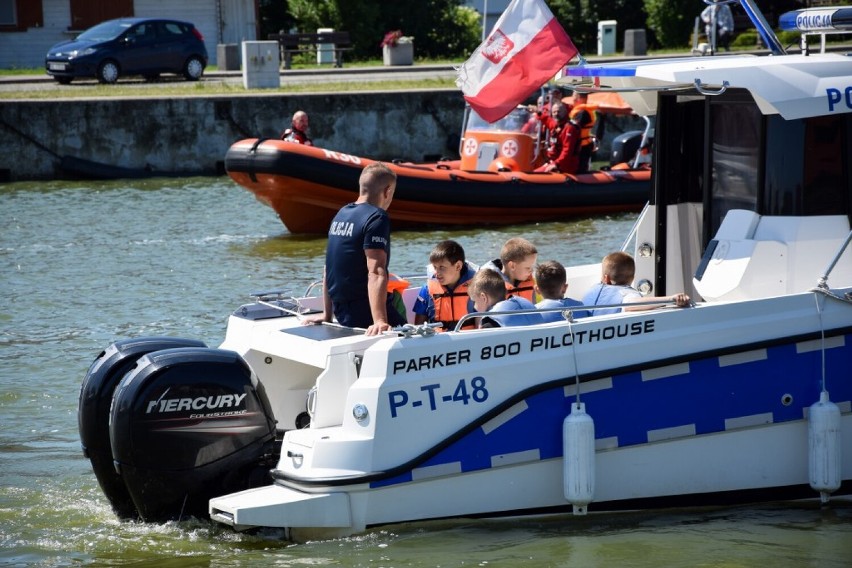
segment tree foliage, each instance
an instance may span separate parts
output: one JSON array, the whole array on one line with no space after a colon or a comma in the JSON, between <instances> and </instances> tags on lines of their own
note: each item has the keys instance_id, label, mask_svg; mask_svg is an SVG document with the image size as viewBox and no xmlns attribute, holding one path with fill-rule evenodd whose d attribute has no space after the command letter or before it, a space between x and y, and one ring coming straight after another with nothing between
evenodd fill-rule
<instances>
[{"instance_id":1,"label":"tree foliage","mask_svg":"<svg viewBox=\"0 0 852 568\"><path fill-rule=\"evenodd\" d=\"M695 20L706 6L704 0L643 0L645 9L647 13L647 25L653 32L660 46L670 48L687 46L694 30ZM814 3L807 0L776 0L772 2L762 1L758 2L759 7L770 26L777 26L780 15L788 11L800 9ZM736 3L732 3L731 8L736 21L739 16L745 16L744 10ZM738 28L734 32L741 31L746 28ZM701 29L704 25L699 23Z\"/></svg>"},{"instance_id":2,"label":"tree foliage","mask_svg":"<svg viewBox=\"0 0 852 568\"><path fill-rule=\"evenodd\" d=\"M616 50L623 49L624 31L628 29L641 29L646 28L646 15L641 5L635 0L548 0L547 3L582 55L593 55L597 53L597 36L598 22L605 20L613 20L617 21L616 34Z\"/></svg>"},{"instance_id":3,"label":"tree foliage","mask_svg":"<svg viewBox=\"0 0 852 568\"><path fill-rule=\"evenodd\" d=\"M703 0L644 0L644 5L647 16L647 26L653 31L656 41L661 47L668 48L688 46L691 33L693 32L695 19L705 7Z\"/></svg>"},{"instance_id":4,"label":"tree foliage","mask_svg":"<svg viewBox=\"0 0 852 568\"><path fill-rule=\"evenodd\" d=\"M479 16L468 8L461 6L462 0L420 0L416 2L389 2L385 0L287 0L289 11L299 31L310 32L323 27L350 32L353 44L355 58L374 58L381 55L380 42L387 32L399 29L406 35L414 38L416 55L433 58L466 56L478 45Z\"/></svg>"},{"instance_id":5,"label":"tree foliage","mask_svg":"<svg viewBox=\"0 0 852 568\"><path fill-rule=\"evenodd\" d=\"M470 55L481 39L481 16L469 7L462 6L462 0L424 0L397 2L385 0L261 0L261 22L263 35L294 27L307 33L326 27L350 32L354 45L354 59L376 58L381 55L380 43L386 32L400 29L404 35L414 37L416 56L432 58L462 58ZM603 20L616 20L616 51L623 50L624 32L629 29L645 29L648 46L652 48L688 47L695 20L705 6L704 0L545 0L582 55L596 55L598 23ZM807 0L777 0L773 2L760 2L770 24L776 25L779 14L808 4ZM742 12L738 6L733 7L735 15Z\"/></svg>"},{"instance_id":6,"label":"tree foliage","mask_svg":"<svg viewBox=\"0 0 852 568\"><path fill-rule=\"evenodd\" d=\"M288 30L292 28L295 22L290 12L286 1L282 0L261 0L259 7L260 31L259 39L265 39L271 34L277 33L282 30Z\"/></svg>"}]
</instances>

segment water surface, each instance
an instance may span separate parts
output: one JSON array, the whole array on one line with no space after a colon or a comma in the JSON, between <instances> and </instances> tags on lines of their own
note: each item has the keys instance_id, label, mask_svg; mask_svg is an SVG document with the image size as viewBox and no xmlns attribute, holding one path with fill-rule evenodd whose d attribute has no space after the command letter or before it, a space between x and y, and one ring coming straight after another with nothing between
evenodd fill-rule
<instances>
[{"instance_id":1,"label":"water surface","mask_svg":"<svg viewBox=\"0 0 852 568\"><path fill-rule=\"evenodd\" d=\"M202 566L350 566L354 567L445 566L591 566L846 567L852 563L852 503L836 501L826 510L812 502L735 508L528 519L434 521L377 528L357 537L295 545L283 541L280 531L241 534L208 522L194 521L156 525L117 521L80 450L76 415L80 384L92 359L114 340L133 336L168 335L198 338L215 347L223 340L227 315L257 290L284 289L298 293L321 275L325 239L289 235L271 211L225 177L172 180L0 184L0 449L0 565L123 565L167 567ZM473 262L480 264L498 256L502 243L511 236L523 235L539 247L539 260L556 259L566 264L594 262L620 245L635 218L634 214L494 229L393 232L392 270L400 275L423 273L433 244L445 238L459 239Z\"/></svg>"}]
</instances>

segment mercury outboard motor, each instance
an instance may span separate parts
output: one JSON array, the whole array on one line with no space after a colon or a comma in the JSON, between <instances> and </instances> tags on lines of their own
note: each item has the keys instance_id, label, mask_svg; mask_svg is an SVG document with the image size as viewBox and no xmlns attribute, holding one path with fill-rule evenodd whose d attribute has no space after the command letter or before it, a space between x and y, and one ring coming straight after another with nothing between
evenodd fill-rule
<instances>
[{"instance_id":1,"label":"mercury outboard motor","mask_svg":"<svg viewBox=\"0 0 852 568\"><path fill-rule=\"evenodd\" d=\"M146 521L159 522L193 516L206 519L210 498L270 483L269 472L277 463L281 442L275 440L276 424L264 388L245 361L235 352L220 349L178 348L153 352L140 359L136 368L122 379L113 397L109 431L115 465L141 518Z\"/></svg>"},{"instance_id":2,"label":"mercury outboard motor","mask_svg":"<svg viewBox=\"0 0 852 568\"><path fill-rule=\"evenodd\" d=\"M183 347L206 347L202 341L169 337L145 337L137 339L128 339L115 342L107 348L95 359L82 383L78 408L78 426L84 455L90 460L98 482L118 517L124 519L138 519L138 513L122 480L115 470L109 436L109 415L113 394L122 377L135 366L139 358L149 353L164 349Z\"/></svg>"}]
</instances>

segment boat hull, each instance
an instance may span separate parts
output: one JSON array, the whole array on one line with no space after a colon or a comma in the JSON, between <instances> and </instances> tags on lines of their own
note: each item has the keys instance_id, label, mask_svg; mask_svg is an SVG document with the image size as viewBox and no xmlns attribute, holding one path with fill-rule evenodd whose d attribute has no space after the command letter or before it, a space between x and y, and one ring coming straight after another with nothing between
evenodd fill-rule
<instances>
[{"instance_id":1,"label":"boat hull","mask_svg":"<svg viewBox=\"0 0 852 568\"><path fill-rule=\"evenodd\" d=\"M290 539L300 541L347 536L377 525L457 517L494 517L568 513L573 509L563 495L564 466L561 458L412 482L406 485L380 488L354 487L316 489L275 484L211 500L210 518L239 530L261 527L286 528ZM705 436L697 439L662 442L648 447L596 452L597 494L589 509L592 513L708 506L713 507L786 500L815 499L814 490L808 486L807 422L800 421L779 426L770 426L718 436ZM852 414L844 414L841 437L848 440L852 434ZM847 479L835 495L852 494L852 481ZM731 451L731 445L760 449L746 454Z\"/></svg>"},{"instance_id":2,"label":"boat hull","mask_svg":"<svg viewBox=\"0 0 852 568\"><path fill-rule=\"evenodd\" d=\"M571 217L640 210L650 196L650 169L612 170L572 176L554 173L494 172L466 172L454 168L456 163L433 164L389 163L398 176L394 200L388 212L395 228L417 228L437 226L500 225L559 220ZM227 151L225 168L234 181L250 191L262 202L274 209L291 233L326 233L333 217L340 207L357 199L358 179L363 168L374 160L276 140L247 139L236 143Z\"/></svg>"},{"instance_id":3,"label":"boat hull","mask_svg":"<svg viewBox=\"0 0 852 568\"><path fill-rule=\"evenodd\" d=\"M847 306L832 301L823 306L822 325L810 294L704 306L693 309L583 319L569 327L565 324L386 340L368 349L360 336L361 375L344 386L345 363L330 362L317 387L312 428L286 433L278 467L272 473L276 485L210 500L210 517L240 529L258 526L285 527L295 540L352 534L374 525L459 516L495 516L565 512L572 508L563 491L566 466L562 424L577 396L577 364L580 397L595 425L595 489L589 512L680 506L724 505L819 496L809 485L808 410L821 397L823 356L827 390L842 412L840 440L852 438L852 383L846 370L852 365L852 335ZM276 346L259 335L252 339L253 350L247 358L299 359L300 364L320 364L326 351L344 362L347 339L312 341L278 328ZM839 495L852 493L852 454L843 451ZM366 424L353 420L351 408L366 404L372 417Z\"/></svg>"}]
</instances>

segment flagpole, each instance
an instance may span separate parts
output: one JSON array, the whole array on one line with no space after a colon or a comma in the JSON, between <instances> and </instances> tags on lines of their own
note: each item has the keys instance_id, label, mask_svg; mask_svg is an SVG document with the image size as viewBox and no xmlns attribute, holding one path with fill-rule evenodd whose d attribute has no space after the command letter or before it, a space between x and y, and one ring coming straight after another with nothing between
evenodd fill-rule
<instances>
[{"instance_id":1,"label":"flagpole","mask_svg":"<svg viewBox=\"0 0 852 568\"><path fill-rule=\"evenodd\" d=\"M488 0L484 0L483 14L482 31L482 42L484 42L486 38L487 30L487 26L488 4Z\"/></svg>"}]
</instances>

